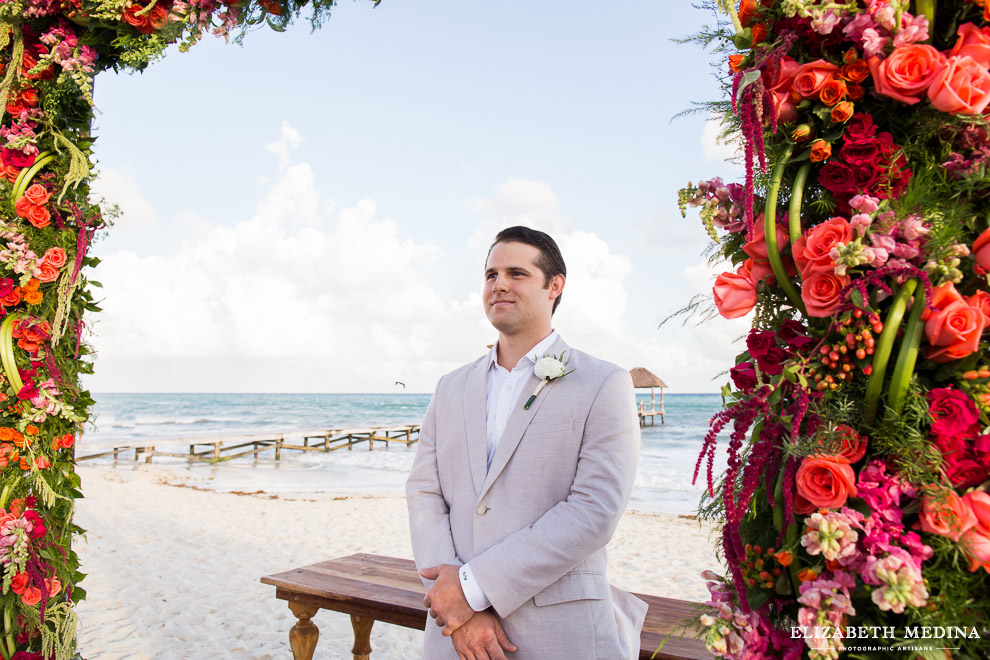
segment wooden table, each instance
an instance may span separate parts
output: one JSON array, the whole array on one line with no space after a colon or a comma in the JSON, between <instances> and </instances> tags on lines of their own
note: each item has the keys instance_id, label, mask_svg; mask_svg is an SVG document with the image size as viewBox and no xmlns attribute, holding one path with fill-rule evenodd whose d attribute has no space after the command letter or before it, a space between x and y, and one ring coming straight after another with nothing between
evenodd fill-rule
<instances>
[{"instance_id":1,"label":"wooden table","mask_svg":"<svg viewBox=\"0 0 990 660\"><path fill-rule=\"evenodd\" d=\"M370 633L375 620L421 630L425 629L428 613L422 602L426 591L411 560L362 553L326 561L261 578L262 582L276 587L276 598L287 601L289 607L297 619L289 634L294 660L311 660L319 637L318 629L311 619L320 608L350 614L354 633L353 660L371 660ZM654 650L679 626L689 619L696 619L701 604L649 595L635 594L650 605L641 638L640 660L709 660L713 657L699 640L675 636L654 656Z\"/></svg>"}]
</instances>

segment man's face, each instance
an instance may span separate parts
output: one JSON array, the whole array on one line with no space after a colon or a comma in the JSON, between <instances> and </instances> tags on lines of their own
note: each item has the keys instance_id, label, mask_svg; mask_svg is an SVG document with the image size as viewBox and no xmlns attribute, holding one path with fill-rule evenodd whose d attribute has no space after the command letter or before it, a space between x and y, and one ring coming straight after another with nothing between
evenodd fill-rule
<instances>
[{"instance_id":1,"label":"man's face","mask_svg":"<svg viewBox=\"0 0 990 660\"><path fill-rule=\"evenodd\" d=\"M540 253L537 247L517 242L500 242L493 247L487 261L482 294L486 315L491 323L500 333L511 335L537 331L549 326L554 299L560 294L564 283L563 275L554 277L549 287L545 288L545 274L535 265Z\"/></svg>"}]
</instances>

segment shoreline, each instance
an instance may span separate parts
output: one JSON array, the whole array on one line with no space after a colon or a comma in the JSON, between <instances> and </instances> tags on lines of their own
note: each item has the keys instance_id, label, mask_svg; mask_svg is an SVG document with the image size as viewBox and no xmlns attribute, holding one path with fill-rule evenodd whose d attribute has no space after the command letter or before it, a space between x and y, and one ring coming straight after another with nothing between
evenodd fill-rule
<instances>
[{"instance_id":1,"label":"shoreline","mask_svg":"<svg viewBox=\"0 0 990 660\"><path fill-rule=\"evenodd\" d=\"M84 657L105 660L205 660L225 657L258 660L291 657L287 633L295 621L284 602L275 599L272 587L259 583L262 576L340 556L361 552L411 558L411 552L404 494L330 491L315 493L280 494L254 488L222 493L187 481L169 465L137 464L123 469L89 463L78 467L86 497L78 502L77 523L88 532L74 543L87 577L81 584L89 594L79 606L79 650ZM707 525L668 514L626 512L608 548L610 582L626 590L697 601L706 600L707 590L699 572L707 568L718 569ZM377 622L372 633L373 658L418 657L424 633ZM320 657L346 657L353 638L348 616L322 611L314 620L320 629Z\"/></svg>"}]
</instances>

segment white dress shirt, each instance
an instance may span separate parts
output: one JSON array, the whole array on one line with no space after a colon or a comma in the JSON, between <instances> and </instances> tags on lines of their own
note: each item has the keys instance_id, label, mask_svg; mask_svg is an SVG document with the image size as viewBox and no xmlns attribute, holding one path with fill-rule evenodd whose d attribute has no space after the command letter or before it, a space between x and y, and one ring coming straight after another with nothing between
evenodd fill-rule
<instances>
[{"instance_id":1,"label":"white dress shirt","mask_svg":"<svg viewBox=\"0 0 990 660\"><path fill-rule=\"evenodd\" d=\"M487 442L487 466L489 470L495 453L511 412L518 406L523 405L520 401L522 394L528 396L533 393L523 393L521 385L534 373L535 357L541 357L548 352L558 336L554 329L549 335L525 354L510 371L499 365L497 359L497 343L491 348L487 378L486 420ZM476 611L483 611L491 605L474 576L469 563L463 565L459 568L462 589L469 605Z\"/></svg>"}]
</instances>

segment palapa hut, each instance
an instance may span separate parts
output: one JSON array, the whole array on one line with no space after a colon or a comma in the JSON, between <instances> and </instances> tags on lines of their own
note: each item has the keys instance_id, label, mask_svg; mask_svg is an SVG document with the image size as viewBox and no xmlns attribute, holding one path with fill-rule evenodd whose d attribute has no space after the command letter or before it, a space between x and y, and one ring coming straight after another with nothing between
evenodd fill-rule
<instances>
[{"instance_id":1,"label":"palapa hut","mask_svg":"<svg viewBox=\"0 0 990 660\"><path fill-rule=\"evenodd\" d=\"M646 409L645 404L641 404L640 408L638 412L641 425L645 424L646 417L650 418L652 424L656 415L661 416L661 423L663 423L665 414L664 405L664 388L668 387L666 383L650 371L642 367L635 367L630 372L633 382L634 388L645 388L649 387L651 390L651 405L649 410ZM659 411L655 406L655 395L654 388L660 388L661 397Z\"/></svg>"}]
</instances>

